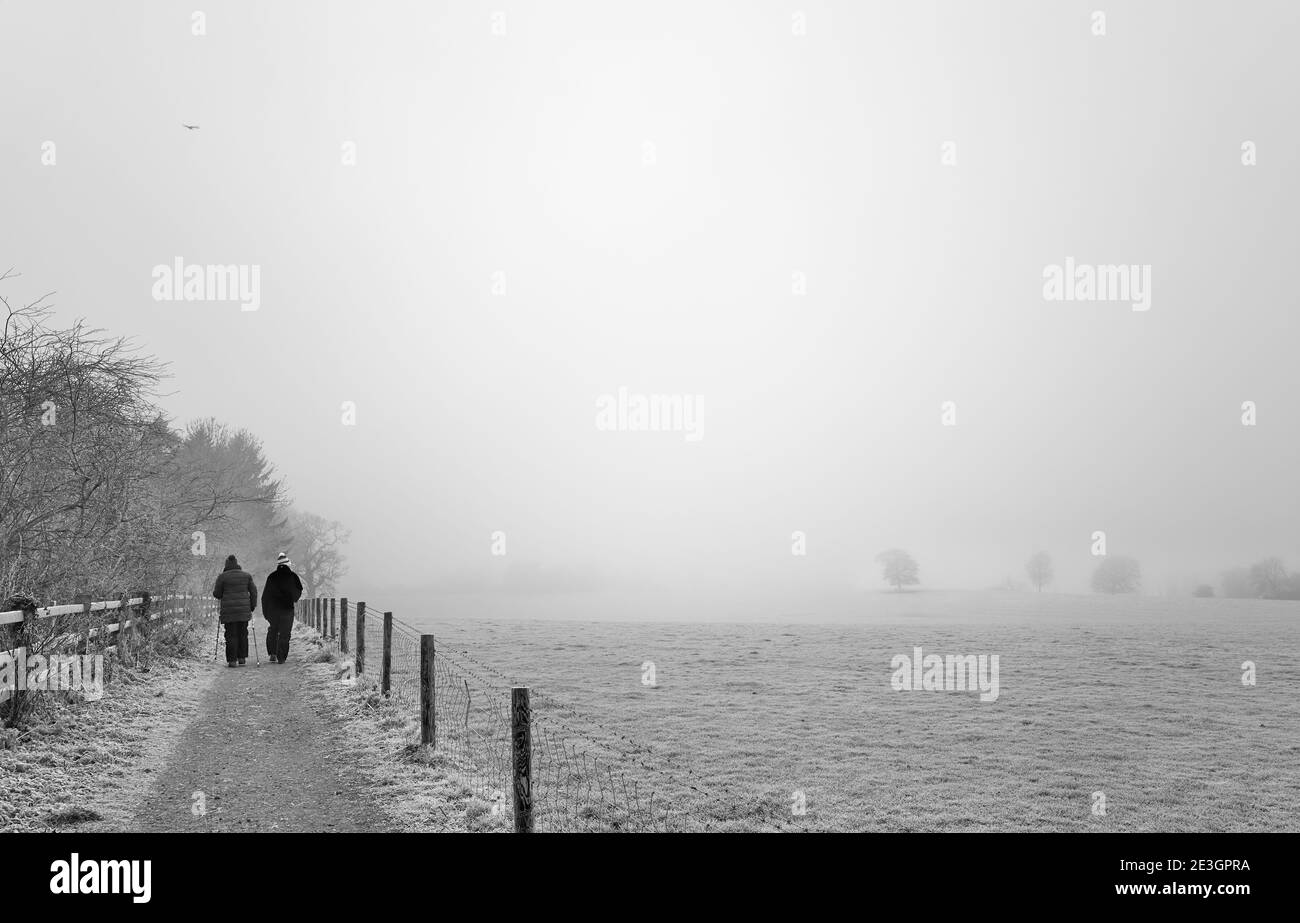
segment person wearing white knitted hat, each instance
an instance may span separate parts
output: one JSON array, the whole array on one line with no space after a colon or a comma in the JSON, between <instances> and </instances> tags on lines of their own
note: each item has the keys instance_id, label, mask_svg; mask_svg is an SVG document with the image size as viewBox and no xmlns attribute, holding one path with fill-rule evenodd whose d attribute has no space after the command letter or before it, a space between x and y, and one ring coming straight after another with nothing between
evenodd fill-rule
<instances>
[{"instance_id":1,"label":"person wearing white knitted hat","mask_svg":"<svg viewBox=\"0 0 1300 923\"><path fill-rule=\"evenodd\" d=\"M267 635L267 651L271 663L284 663L287 658L294 617L294 605L301 597L303 590L301 579L293 570L291 562L286 553L282 552L277 557L276 566L265 582L262 597L263 614L268 622Z\"/></svg>"}]
</instances>

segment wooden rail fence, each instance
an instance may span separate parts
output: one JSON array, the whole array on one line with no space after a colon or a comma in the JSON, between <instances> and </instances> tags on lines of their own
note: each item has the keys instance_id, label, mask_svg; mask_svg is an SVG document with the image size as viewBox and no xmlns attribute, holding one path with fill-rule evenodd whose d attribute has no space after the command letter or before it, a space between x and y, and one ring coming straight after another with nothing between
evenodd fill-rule
<instances>
[{"instance_id":1,"label":"wooden rail fence","mask_svg":"<svg viewBox=\"0 0 1300 923\"><path fill-rule=\"evenodd\" d=\"M215 615L217 600L191 594L165 594L156 597L146 594L117 600L93 601L0 612L0 627L9 626L9 646L0 648L0 654L12 656L20 649L26 647L35 625L42 620L52 620L56 630L61 627L58 619L73 620L79 615L84 618L84 627L78 631L66 630L43 642L42 651L52 654L83 642L89 652L91 638L99 638L101 652L109 646L109 639L115 636L118 662L125 662L134 644L142 643L147 647L149 631L153 625L183 613L198 616ZM124 611L126 615L115 622L92 625L91 614ZM23 691L0 687L0 703Z\"/></svg>"}]
</instances>

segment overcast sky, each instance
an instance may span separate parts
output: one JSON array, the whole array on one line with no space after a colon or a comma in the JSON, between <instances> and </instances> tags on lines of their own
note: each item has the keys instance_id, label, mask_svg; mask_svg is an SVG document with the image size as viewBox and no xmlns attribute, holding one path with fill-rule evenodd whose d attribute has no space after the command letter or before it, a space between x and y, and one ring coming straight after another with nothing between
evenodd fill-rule
<instances>
[{"instance_id":1,"label":"overcast sky","mask_svg":"<svg viewBox=\"0 0 1300 923\"><path fill-rule=\"evenodd\" d=\"M3 289L12 302L56 290L57 315L131 335L173 368L164 405L179 423L210 415L258 433L301 506L351 525L353 580L474 586L514 569L516 585L639 593L655 587L699 588L701 598L766 599L824 588L879 587L875 553L896 544L914 552L927 587L986 587L1014 575L1037 548L1054 553L1061 590L1084 590L1094 530L1105 530L1109 553L1137 555L1153 593L1174 573L1215 581L1221 567L1275 553L1299 568L1300 375L1296 290L1300 4L1131 2L989 3L741 2L201 2L207 34L194 36L191 4L4 2L0 7L0 266L23 273ZM260 265L261 303L155 301L152 270L179 257L188 263ZM1149 310L1118 302L1045 300L1044 268L1075 263L1150 266ZM620 389L698 400L700 437L598 429L597 400ZM1257 426L1242 426L1242 402L1256 402ZM806 532L807 555L791 555L792 532ZM506 556L491 555L494 531L506 533ZM342 402L355 401L356 425L342 424ZM1257 165L1242 165L1244 141L1254 142Z\"/></svg>"}]
</instances>

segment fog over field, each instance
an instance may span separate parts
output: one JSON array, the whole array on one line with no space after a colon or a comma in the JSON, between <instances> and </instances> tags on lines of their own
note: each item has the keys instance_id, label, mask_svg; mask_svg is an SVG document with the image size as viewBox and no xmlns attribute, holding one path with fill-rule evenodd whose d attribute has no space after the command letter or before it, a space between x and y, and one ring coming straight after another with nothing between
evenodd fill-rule
<instances>
[{"instance_id":1,"label":"fog over field","mask_svg":"<svg viewBox=\"0 0 1300 923\"><path fill-rule=\"evenodd\" d=\"M669 622L597 624L546 620L462 619L421 613L414 623L437 635L444 651L494 665L512 680L545 690L544 714L554 699L577 712L559 714L600 740L620 733L648 746L677 776L707 779L709 788L813 830L1239 831L1292 829L1300 807L1300 782L1292 766L1300 748L1300 662L1295 653L1295 602L984 593L884 594L860 607L860 618L831 624ZM906 695L894 687L894 658L919 648L927 655L997 655L993 699L976 690ZM1268 679L1255 687L1240 682L1246 658ZM808 816L789 818L792 791L807 800ZM1100 787L1109 801L1109 811L1088 810ZM654 686L641 682L647 663L654 665Z\"/></svg>"},{"instance_id":2,"label":"fog over field","mask_svg":"<svg viewBox=\"0 0 1300 923\"><path fill-rule=\"evenodd\" d=\"M350 582L373 596L439 594L468 616L580 613L582 618L840 618L883 586L873 555L895 545L916 556L922 589L986 588L1023 574L1030 553L1050 551L1060 592L1087 592L1094 531L1142 564L1144 593L1162 593L1173 579L1216 584L1221 570L1272 555L1300 567L1300 417L1294 282L1298 201L1293 51L1300 36L1295 4L1145 3L1112 3L1105 37L1090 33L1087 8L1066 4L802 4L803 34L783 4L658 2L632 9L586 0L507 6L508 28L496 35L481 5L323 2L209 3L205 36L175 42L191 11L159 2L124 5L6 4L0 12L0 171L7 221L0 223L0 263L22 273L5 291L19 302L53 290L58 321L84 316L173 363L165 406L180 422L212 415L258 434L301 505L351 526ZM260 305L154 300L152 270L174 261L260 266ZM1044 298L1044 270L1067 263L1149 267L1148 305ZM597 407L620 391L693 400L695 434L602 429ZM57 143L57 167L41 163L43 140ZM791 554L794 532L805 533L806 555ZM1242 165L1245 141L1258 148L1256 165Z\"/></svg>"}]
</instances>

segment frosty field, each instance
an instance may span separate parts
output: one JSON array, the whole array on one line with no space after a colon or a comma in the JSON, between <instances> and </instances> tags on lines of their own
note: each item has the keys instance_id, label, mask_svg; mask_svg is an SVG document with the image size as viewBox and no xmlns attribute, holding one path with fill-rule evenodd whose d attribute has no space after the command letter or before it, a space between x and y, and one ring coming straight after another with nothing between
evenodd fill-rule
<instances>
[{"instance_id":1,"label":"frosty field","mask_svg":"<svg viewBox=\"0 0 1300 923\"><path fill-rule=\"evenodd\" d=\"M399 615L438 637L440 649L463 650L544 694L571 704L597 726L644 742L670 772L701 779L706 786L789 817L797 790L808 807L798 827L851 831L1227 831L1300 829L1300 604L1235 600L923 592L866 595L851 620L820 623L707 623L476 619L439 618L412 600ZM891 689L891 658L919 646L928 654L999 654L1000 695L984 704L977 693ZM1242 685L1244 661L1255 663L1257 685ZM644 663L653 662L656 686L642 684ZM1105 814L1095 813L1096 793L1105 794Z\"/></svg>"}]
</instances>

